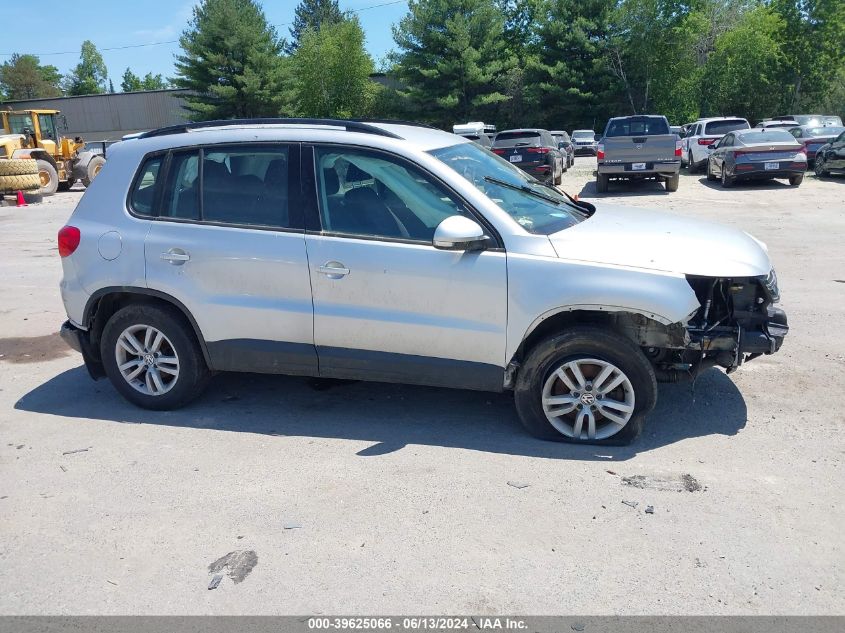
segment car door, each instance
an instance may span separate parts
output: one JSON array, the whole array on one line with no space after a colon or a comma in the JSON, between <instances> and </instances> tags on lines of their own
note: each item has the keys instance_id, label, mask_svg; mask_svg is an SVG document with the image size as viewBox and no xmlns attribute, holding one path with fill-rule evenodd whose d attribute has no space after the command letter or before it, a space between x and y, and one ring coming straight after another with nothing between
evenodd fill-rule
<instances>
[{"instance_id":1,"label":"car door","mask_svg":"<svg viewBox=\"0 0 845 633\"><path fill-rule=\"evenodd\" d=\"M833 142L830 149L828 150L825 162L827 167L835 169L845 169L845 132L842 132Z\"/></svg>"},{"instance_id":2,"label":"car door","mask_svg":"<svg viewBox=\"0 0 845 633\"><path fill-rule=\"evenodd\" d=\"M171 152L165 159L166 178L157 195L156 210L145 244L146 274L148 287L174 297L184 305L195 320L205 340L213 369L317 375L317 360L313 342L313 315L299 186L299 145L253 144L202 147Z\"/></svg>"},{"instance_id":3,"label":"car door","mask_svg":"<svg viewBox=\"0 0 845 633\"><path fill-rule=\"evenodd\" d=\"M489 249L469 252L440 250L431 245L436 226L444 219L461 213L484 223L459 198L432 175L399 156L354 147L314 146L315 194L319 217L317 230L306 233L314 307L314 336L322 376L496 390L502 389L505 363L507 285L506 254L493 237Z\"/></svg>"}]
</instances>

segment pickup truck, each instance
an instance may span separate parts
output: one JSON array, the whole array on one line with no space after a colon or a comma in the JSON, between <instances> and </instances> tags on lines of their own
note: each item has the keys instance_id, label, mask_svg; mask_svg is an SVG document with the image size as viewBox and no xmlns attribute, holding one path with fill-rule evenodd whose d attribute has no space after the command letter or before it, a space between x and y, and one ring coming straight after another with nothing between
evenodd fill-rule
<instances>
[{"instance_id":1,"label":"pickup truck","mask_svg":"<svg viewBox=\"0 0 845 633\"><path fill-rule=\"evenodd\" d=\"M671 133L667 119L663 116L647 115L637 115L624 117L610 118L597 147L597 163L596 188L599 193L607 192L610 179L624 179L629 180L651 178L664 182L667 191L674 192L678 189L681 160L681 143L677 134Z\"/></svg>"}]
</instances>

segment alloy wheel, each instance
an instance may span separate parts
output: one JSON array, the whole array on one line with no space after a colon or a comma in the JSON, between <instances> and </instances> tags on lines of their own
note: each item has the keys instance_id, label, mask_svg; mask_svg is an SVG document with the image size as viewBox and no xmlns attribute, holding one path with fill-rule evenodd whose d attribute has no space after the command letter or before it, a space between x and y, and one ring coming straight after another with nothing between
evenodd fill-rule
<instances>
[{"instance_id":1,"label":"alloy wheel","mask_svg":"<svg viewBox=\"0 0 845 633\"><path fill-rule=\"evenodd\" d=\"M159 396L166 393L175 386L179 376L179 358L174 346L164 333L152 326L137 324L126 328L118 338L115 347L115 356L118 368L124 380L136 390L146 395Z\"/></svg>"},{"instance_id":2,"label":"alloy wheel","mask_svg":"<svg viewBox=\"0 0 845 633\"><path fill-rule=\"evenodd\" d=\"M557 431L569 438L585 440L599 440L609 438L623 429L633 416L635 405L635 395L631 381L622 370L609 362L593 358L583 358L565 362L549 374L544 384L542 395L542 407L548 421Z\"/></svg>"}]
</instances>

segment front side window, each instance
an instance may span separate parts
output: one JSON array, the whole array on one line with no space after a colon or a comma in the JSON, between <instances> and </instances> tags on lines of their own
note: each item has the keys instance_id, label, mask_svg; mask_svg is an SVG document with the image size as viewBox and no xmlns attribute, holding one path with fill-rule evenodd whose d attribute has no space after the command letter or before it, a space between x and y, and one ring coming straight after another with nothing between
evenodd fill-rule
<instances>
[{"instance_id":1,"label":"front side window","mask_svg":"<svg viewBox=\"0 0 845 633\"><path fill-rule=\"evenodd\" d=\"M397 159L383 154L351 149L317 148L315 153L321 220L324 231L351 235L410 240L431 243L436 227L446 218L455 215L469 215L461 203L424 173ZM476 147L480 147L473 143L465 143Z\"/></svg>"},{"instance_id":2,"label":"front side window","mask_svg":"<svg viewBox=\"0 0 845 633\"><path fill-rule=\"evenodd\" d=\"M29 134L34 132L34 126L32 118L30 115L24 115L10 114L8 117L11 134Z\"/></svg>"},{"instance_id":3,"label":"front side window","mask_svg":"<svg viewBox=\"0 0 845 633\"><path fill-rule=\"evenodd\" d=\"M428 152L465 178L507 213L523 228L530 233L546 235L571 227L586 219L586 215L555 189L541 184L523 171L491 152L471 143L460 143Z\"/></svg>"}]
</instances>

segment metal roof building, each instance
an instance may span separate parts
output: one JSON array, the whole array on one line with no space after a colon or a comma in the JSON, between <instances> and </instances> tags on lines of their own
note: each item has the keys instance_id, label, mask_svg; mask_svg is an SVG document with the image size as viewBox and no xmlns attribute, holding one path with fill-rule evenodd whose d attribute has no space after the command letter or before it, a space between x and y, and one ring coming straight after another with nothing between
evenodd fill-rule
<instances>
[{"instance_id":1,"label":"metal roof building","mask_svg":"<svg viewBox=\"0 0 845 633\"><path fill-rule=\"evenodd\" d=\"M0 109L18 110L23 109L51 109L60 110L59 123L66 123L66 129L61 133L68 136L81 136L87 141L118 140L125 134L182 123L188 120L181 96L188 91L177 89L164 90L63 97L3 102Z\"/></svg>"}]
</instances>

